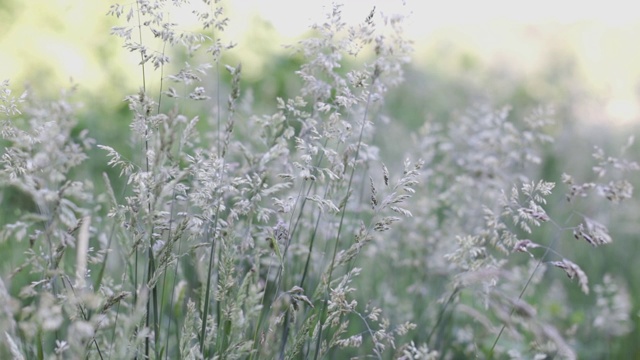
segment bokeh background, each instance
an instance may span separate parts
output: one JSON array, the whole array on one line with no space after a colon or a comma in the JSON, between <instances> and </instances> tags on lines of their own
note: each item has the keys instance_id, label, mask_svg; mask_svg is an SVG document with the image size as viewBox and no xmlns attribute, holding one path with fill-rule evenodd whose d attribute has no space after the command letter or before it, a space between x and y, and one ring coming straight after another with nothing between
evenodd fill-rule
<instances>
[{"instance_id":1,"label":"bokeh background","mask_svg":"<svg viewBox=\"0 0 640 360\"><path fill-rule=\"evenodd\" d=\"M585 122L624 125L638 121L640 114L640 48L637 44L637 36L640 32L640 16L631 2L620 0L601 2L564 1L560 3L548 0L531 3L491 0L480 3L468 0L440 2L354 0L347 3L343 11L346 21L358 21L375 6L380 11L389 13L397 11L410 15L406 24L407 35L415 41L414 68L435 77L448 78L449 83L465 81L476 84L490 85L489 91L501 96L514 95L535 100L559 99L560 92L568 92L577 97L577 118ZM54 93L71 78L80 85L82 94L94 96L109 105L122 98L122 92L139 88L140 74L116 38L108 35L110 27L117 24L117 19L105 16L110 2L80 2L72 0L3 0L0 5L0 79L11 78L15 88L28 84L41 92ZM232 55L243 60L246 80L258 81L273 59L288 53L281 45L293 43L307 31L311 23L321 21L329 1L243 0L228 4L230 23L225 37L238 44ZM442 90L434 86L422 94L426 99L441 96Z\"/></svg>"},{"instance_id":2,"label":"bokeh background","mask_svg":"<svg viewBox=\"0 0 640 360\"><path fill-rule=\"evenodd\" d=\"M425 121L446 122L456 113L477 102L488 103L496 107L511 106L511 116L515 121L537 106L551 106L555 111L556 125L548 130L555 140L547 149L537 177L558 182L563 171L588 181L592 177L590 157L594 144L614 153L640 128L640 14L630 1L585 2L576 0L523 2L506 0L394 1L350 0L344 7L345 21L361 21L375 5L380 12L401 12L409 16L406 26L407 34L414 42L415 52L404 84L389 95L388 109L395 119L387 134L391 137L417 131ZM122 50L120 39L109 35L111 27L119 24L117 19L105 15L111 2L66 0L0 0L0 80L9 79L16 94L28 89L40 97L56 97L62 89L76 84L75 101L82 105L78 114L81 127L88 128L98 143L125 150L130 116L123 96L139 91L142 81L137 56ZM238 44L222 61L233 64L243 62L243 89L251 89L257 109L272 107L275 97L293 93L297 84L292 75L300 63L284 45L293 43L304 36L311 23L320 21L330 5L329 1L243 0L227 3L230 24L224 38ZM632 331L609 346L607 353L617 358L640 352L640 345L635 341L640 335L640 278L638 242L640 208L636 197L611 217L610 228L614 243L593 251L567 243L560 252L570 253L577 264L590 264L585 270L594 281L609 273L626 285L632 301ZM577 288L571 301L584 302L585 318L594 299L580 294ZM90 164L87 176L97 176L108 169L105 162ZM381 155L390 159L403 158L389 145ZM638 146L633 145L626 155L638 161ZM158 83L151 82L147 88L158 88ZM633 181L637 188L640 184L636 176ZM187 15L175 13L176 18Z\"/></svg>"}]
</instances>

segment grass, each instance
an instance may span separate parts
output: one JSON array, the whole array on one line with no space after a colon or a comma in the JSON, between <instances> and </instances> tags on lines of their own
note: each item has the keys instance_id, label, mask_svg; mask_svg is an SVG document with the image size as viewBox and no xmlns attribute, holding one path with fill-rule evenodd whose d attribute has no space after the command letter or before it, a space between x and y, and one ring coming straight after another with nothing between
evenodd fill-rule
<instances>
[{"instance_id":1,"label":"grass","mask_svg":"<svg viewBox=\"0 0 640 360\"><path fill-rule=\"evenodd\" d=\"M578 154L594 171L575 175L547 173L551 178L538 179L553 142L553 110L541 106L513 120L513 110L483 102L452 110L448 121L427 120L415 133L399 132L396 119L388 119L385 101L403 81L412 46L402 35L402 16L385 16L372 9L359 25L344 24L337 4L307 38L289 48L302 64L289 75L300 86L291 94L259 101L270 113L255 113L251 93L242 86L242 65L222 63L234 46L223 38L228 20L219 2L194 6L194 20L202 27L195 33L166 20L181 2L137 2L112 6L109 13L122 21L111 33L123 39L123 46L140 57L141 91L125 97L131 114L130 139L116 144L97 143L78 123L69 92L54 101L40 101L30 95L14 96L5 81L0 92L3 146L0 173L3 200L16 207L3 218L0 247L13 255L1 269L0 357L17 359L74 358L107 359L274 359L371 358L383 359L604 357L617 353L616 345L633 330L631 295L623 278L594 271L584 254L598 259L601 248L616 245L606 224L615 222L616 206L633 206L632 183L626 180L639 165L626 157L632 141L614 156L597 147L592 155ZM182 69L171 62L174 53L187 59ZM87 175L87 171L107 165L108 172ZM156 90L147 86L153 78L160 84Z\"/></svg>"}]
</instances>

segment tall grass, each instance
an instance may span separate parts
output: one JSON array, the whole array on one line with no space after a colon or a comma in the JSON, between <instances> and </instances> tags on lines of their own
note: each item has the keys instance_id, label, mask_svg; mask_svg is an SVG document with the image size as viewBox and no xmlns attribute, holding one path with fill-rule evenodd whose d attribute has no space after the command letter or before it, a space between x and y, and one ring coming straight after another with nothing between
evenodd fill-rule
<instances>
[{"instance_id":1,"label":"tall grass","mask_svg":"<svg viewBox=\"0 0 640 360\"><path fill-rule=\"evenodd\" d=\"M390 140L384 99L400 83L412 49L402 32L402 16L379 14L375 8L353 27L343 22L339 4L332 7L323 24L314 25L308 38L289 48L304 63L294 75L300 84L297 94L271 100L273 113L255 114L242 86L242 65L222 63L233 46L223 36L229 20L219 2L137 1L109 9L124 25L111 29L128 50L139 55L140 92L125 97L131 111L130 143L134 156L127 159L122 148L96 143L86 131L79 130L72 103L64 96L54 102L38 102L29 96L13 97L8 81L1 85L3 153L0 171L3 194L18 192L23 202L0 230L1 245L19 256L8 260L0 278L2 344L0 356L18 359L71 358L112 359L260 359L383 358L412 359L459 358L576 358L582 340L579 320L572 320L567 288L578 287L586 294L595 289L599 317L592 323L610 339L630 331L628 295L617 280L609 276L593 288L584 270L558 244L574 237L595 247L613 242L605 224L609 205L579 206L595 196L614 204L631 199L632 187L624 175L639 168L636 163L595 149L592 181L582 182L566 174L560 179L533 180L553 123L551 110L542 108L517 121L509 121L509 110L478 104L458 114L451 123L426 122L420 132ZM93 160L86 153L95 146L103 151L113 172L83 179L82 164ZM200 30L187 32L186 25L172 22L171 12L190 5ZM408 156L384 164L377 143L394 141ZM562 181L567 199L551 198ZM186 60L180 69L171 60L180 53ZM97 181L107 189L103 194L93 190ZM553 271L564 272L570 279L554 278Z\"/></svg>"}]
</instances>

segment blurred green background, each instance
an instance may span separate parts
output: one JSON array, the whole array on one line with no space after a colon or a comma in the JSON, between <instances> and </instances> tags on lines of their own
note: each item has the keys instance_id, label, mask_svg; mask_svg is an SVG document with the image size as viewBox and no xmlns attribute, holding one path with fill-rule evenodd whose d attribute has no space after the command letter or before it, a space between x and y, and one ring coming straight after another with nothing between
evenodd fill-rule
<instances>
[{"instance_id":1,"label":"blurred green background","mask_svg":"<svg viewBox=\"0 0 640 360\"><path fill-rule=\"evenodd\" d=\"M555 110L557 124L549 130L556 141L545 150L545 161L538 176L549 181L559 181L561 172L568 172L585 181L592 180L590 155L595 144L615 153L626 141L628 136L637 133L640 122L640 16L625 2L613 1L594 8L573 0L574 7L543 1L530 10L504 1L487 1L481 6L471 1L455 1L448 5L408 1L406 5L363 0L349 2L344 10L346 21L361 21L375 4L380 12L399 10L411 15L407 24L408 36L414 39L415 56L406 73L407 81L391 93L387 103L388 111L398 120L386 132L397 136L416 131L425 121L448 122L455 113L477 102L487 102L497 107L507 105L513 108L511 118L517 122L529 111L539 105L551 105ZM81 128L88 128L98 144L107 144L126 153L130 118L124 96L137 92L142 83L137 57L122 50L120 39L109 35L110 27L123 24L105 15L111 2L63 0L0 0L0 80L9 78L16 94L28 89L42 98L53 98L72 83L79 87L73 99L82 105L78 114ZM281 45L295 42L328 6L329 2L255 1L231 2L228 8L231 23L225 39L238 44L222 61L233 65L243 62L242 89L252 92L256 113L273 109L275 97L295 93L298 83L293 73L299 67L299 59ZM634 199L614 211L610 228L614 243L592 251L585 247L563 242L558 251L571 254L575 263L590 265L583 268L596 284L606 272L622 280L629 290L633 303L632 315L633 331L615 344L610 353L618 355L640 353L640 345L635 341L640 335L640 270L635 266L638 255L638 201ZM396 159L404 155L390 145L395 137L386 136L381 142L383 158ZM594 297L579 295L578 287L571 297L588 312ZM91 161L87 176L95 176L108 169L105 162ZM157 76L150 76L149 93L158 88ZM638 146L634 144L627 156L637 160ZM96 150L97 159L102 159L105 154ZM555 201L564 201L559 190ZM640 185L636 175L633 181L636 188ZM5 195L4 203L13 201Z\"/></svg>"},{"instance_id":2,"label":"blurred green background","mask_svg":"<svg viewBox=\"0 0 640 360\"><path fill-rule=\"evenodd\" d=\"M640 31L640 18L626 2L618 0L596 7L574 1L554 4L548 1L538 2L536 6L514 5L507 1L491 0L480 6L471 1L457 1L439 5L417 2L355 0L343 7L345 22L358 22L376 5L380 13L398 11L410 15L404 27L415 46L413 66L428 79L412 86L421 86L423 100L441 105L431 111L437 113L474 90L455 88L475 86L491 97L503 98L512 97L519 101L554 101L556 105L571 106L576 120L593 124L603 123L621 125L636 122L640 115L640 49L637 45L637 35ZM72 78L80 87L80 93L103 106L111 107L126 94L137 90L142 82L136 56L125 53L119 39L108 35L110 27L119 24L116 18L105 16L111 2L79 2L71 0L3 0L0 5L0 79L10 78L16 89L28 84L43 94L54 94ZM267 69L280 68L276 63L291 53L281 45L292 43L299 39L314 21L320 21L331 2L321 1L301 4L290 0L263 1L247 0L224 5L231 21L223 37L239 45L228 56L242 60L244 80L250 82L277 81L275 75L266 80ZM176 18L187 16L189 10L175 14Z\"/></svg>"}]
</instances>

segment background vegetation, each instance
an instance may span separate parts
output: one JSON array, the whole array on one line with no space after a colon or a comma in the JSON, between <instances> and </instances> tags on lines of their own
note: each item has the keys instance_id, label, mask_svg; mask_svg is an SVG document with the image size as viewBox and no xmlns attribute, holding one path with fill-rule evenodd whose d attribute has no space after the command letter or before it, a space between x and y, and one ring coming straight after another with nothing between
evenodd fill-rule
<instances>
[{"instance_id":1,"label":"background vegetation","mask_svg":"<svg viewBox=\"0 0 640 360\"><path fill-rule=\"evenodd\" d=\"M637 145L633 142L634 126L581 120L603 98L584 77L575 55L563 48L552 52L544 66L527 74L487 61L464 48L441 46L410 64L411 46L402 33L403 20L371 9L355 24L344 25L339 7L330 8L325 22L281 53L266 46L253 53L238 52L226 33L229 17L222 4L205 4L187 25L169 20L188 4L142 1L114 6L85 33L87 52L97 59L86 73L99 74L90 85L44 86L58 75L36 65L23 65L29 85L24 97L15 82L2 84L2 142L0 251L5 259L0 267L0 357L5 358L342 358L370 356L380 358L618 358L637 352L640 273L635 268L638 203L632 190L637 181ZM18 2L5 2L1 14L5 18L21 14ZM254 43L261 44L271 33L267 24L258 23ZM122 43L106 40L105 25ZM119 57L120 44L134 57ZM57 24L36 16L33 22Z\"/></svg>"}]
</instances>

